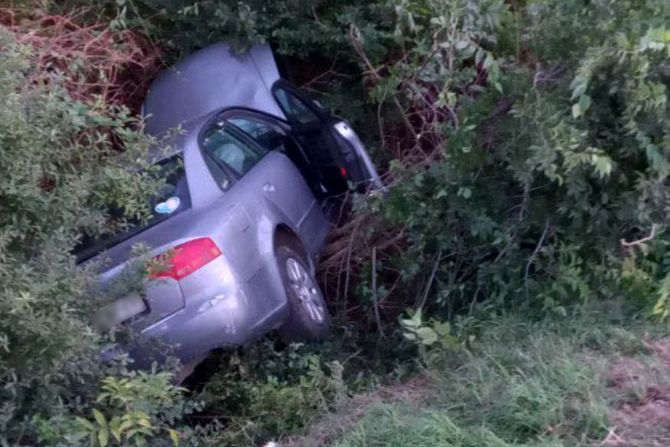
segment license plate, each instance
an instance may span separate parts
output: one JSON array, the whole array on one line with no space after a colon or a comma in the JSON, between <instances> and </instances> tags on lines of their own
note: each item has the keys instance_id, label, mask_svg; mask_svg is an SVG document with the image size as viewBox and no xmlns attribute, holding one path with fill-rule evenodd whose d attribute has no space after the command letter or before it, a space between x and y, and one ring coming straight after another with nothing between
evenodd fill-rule
<instances>
[{"instance_id":1,"label":"license plate","mask_svg":"<svg viewBox=\"0 0 670 447\"><path fill-rule=\"evenodd\" d=\"M115 301L105 306L97 312L95 319L96 325L104 329L109 329L133 317L146 311L147 308L145 302L139 294L130 294Z\"/></svg>"}]
</instances>

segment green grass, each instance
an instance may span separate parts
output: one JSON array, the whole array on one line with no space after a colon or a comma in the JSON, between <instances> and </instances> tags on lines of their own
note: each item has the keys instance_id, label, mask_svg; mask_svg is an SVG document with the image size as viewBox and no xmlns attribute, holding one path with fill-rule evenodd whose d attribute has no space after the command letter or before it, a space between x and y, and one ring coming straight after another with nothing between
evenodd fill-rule
<instances>
[{"instance_id":1,"label":"green grass","mask_svg":"<svg viewBox=\"0 0 670 447\"><path fill-rule=\"evenodd\" d=\"M468 318L454 325L455 336L468 342L461 349L429 348L420 363L418 349L399 340L391 349L378 347L378 351L358 351L355 362L347 344L296 346L277 351L269 340L236 353L223 353L201 396L205 403L204 413L196 417L216 418L223 424L215 437L208 440L210 445L259 446L270 440L288 440L282 446L297 447L363 447L448 446L452 447L515 446L553 447L592 446L600 444L615 424L609 417L622 401L641 402L650 384L659 383L657 376L638 381L639 388L618 389L609 383L611 367L624 358L655 366L661 376L669 372L646 342L667 335L667 326L625 319L619 311L604 307L587 312L583 310L577 316L548 318L531 323L525 315ZM362 359L372 359L375 353L386 362L365 364ZM398 371L413 371L409 376ZM387 383L379 388L373 383Z\"/></svg>"},{"instance_id":2,"label":"green grass","mask_svg":"<svg viewBox=\"0 0 670 447\"><path fill-rule=\"evenodd\" d=\"M518 318L505 318L487 322L469 348L456 353L441 352L437 361L427 367L427 373L431 378L425 401L418 405L414 402L381 403L369 407L355 426L331 445L337 447L451 446L457 447L506 446L584 446L597 444L606 436L610 427L607 408L619 397L607 385L607 366L622 356L644 356L648 354L641 337L641 328L603 321L586 315L579 318L530 324Z\"/></svg>"}]
</instances>

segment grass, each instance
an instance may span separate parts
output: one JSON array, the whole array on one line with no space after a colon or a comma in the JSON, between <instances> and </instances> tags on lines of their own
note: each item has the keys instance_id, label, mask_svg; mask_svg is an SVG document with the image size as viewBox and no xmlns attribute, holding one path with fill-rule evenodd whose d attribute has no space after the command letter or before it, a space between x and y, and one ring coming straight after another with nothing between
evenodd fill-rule
<instances>
[{"instance_id":1,"label":"grass","mask_svg":"<svg viewBox=\"0 0 670 447\"><path fill-rule=\"evenodd\" d=\"M456 329L459 339L468 341L459 349L429 347L420 359L417 349L398 341L390 351L382 347L354 356L344 337L334 344L293 346L277 351L269 340L235 354L225 354L214 363L216 373L206 383L203 394L206 410L197 417L214 418L224 424L215 437L208 440L209 445L259 446L270 440L283 440L282 447L362 447L447 446L452 447L513 446L544 447L601 445L614 432L624 434L637 442L617 445L655 445L651 441L645 444L645 437L656 436L653 440L663 439L666 415L670 423L670 411L651 416L659 430L645 426L620 409L627 403L636 410L648 403L650 390L670 401L670 349L667 326L620 318L617 310L602 308L565 318L554 317L532 322L524 315L466 318ZM661 341L667 352L664 358L654 347L654 340ZM386 363L374 363L372 357L383 357ZM409 377L400 371L415 371ZM615 368L620 379L612 378Z\"/></svg>"},{"instance_id":2,"label":"grass","mask_svg":"<svg viewBox=\"0 0 670 447\"><path fill-rule=\"evenodd\" d=\"M452 446L457 447L508 446L590 446L600 444L614 426L609 415L623 396L609 384L608 369L619 359L633 356L648 362L657 362L645 343L649 330L664 332L665 328L605 321L600 316L584 315L574 319L552 320L531 324L518 317L497 318L487 322L467 349L439 353L426 368L425 374L430 378L422 401L377 402L358 411L363 415L342 434L331 438L329 445L336 447ZM309 432L303 440L290 445L322 445L309 441Z\"/></svg>"}]
</instances>

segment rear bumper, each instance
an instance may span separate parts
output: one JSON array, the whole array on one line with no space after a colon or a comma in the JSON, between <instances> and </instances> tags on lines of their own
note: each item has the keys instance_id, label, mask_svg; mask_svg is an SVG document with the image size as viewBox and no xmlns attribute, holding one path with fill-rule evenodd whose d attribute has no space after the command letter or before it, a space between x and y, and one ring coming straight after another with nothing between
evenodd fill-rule
<instances>
[{"instance_id":1,"label":"rear bumper","mask_svg":"<svg viewBox=\"0 0 670 447\"><path fill-rule=\"evenodd\" d=\"M253 281L241 284L222 255L180 282L186 305L180 310L157 322L141 330L142 338L156 338L173 348L172 354L184 361L191 360L214 348L241 345L261 336L282 324L288 315L288 307L278 270L274 268L264 268L256 274ZM147 363L152 354L146 349L136 349L133 355L139 363ZM271 296L276 297L279 292L284 299L267 299Z\"/></svg>"}]
</instances>

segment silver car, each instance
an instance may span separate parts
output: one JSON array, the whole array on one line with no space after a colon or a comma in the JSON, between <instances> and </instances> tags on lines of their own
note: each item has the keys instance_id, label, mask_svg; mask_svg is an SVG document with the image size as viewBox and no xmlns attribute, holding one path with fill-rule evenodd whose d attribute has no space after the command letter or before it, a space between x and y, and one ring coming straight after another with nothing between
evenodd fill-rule
<instances>
[{"instance_id":1,"label":"silver car","mask_svg":"<svg viewBox=\"0 0 670 447\"><path fill-rule=\"evenodd\" d=\"M217 44L195 53L161 75L152 85L143 108L149 134L160 136L179 126L183 130L172 145L177 149L157 162L168 186L152 204L155 215L146 223L111 238L84 241L76 252L80 262L105 260L105 271L100 274L100 284L111 287L132 261L132 247L141 242L151 248L151 256L168 258L144 282L143 292L124 295L100 312L114 323L126 325L150 339L157 339L174 347L174 355L187 362L214 348L239 345L277 328L286 340L313 340L324 336L330 322L326 303L314 276L316 260L330 227L328 210L335 202L333 198L352 188L363 191L379 187L379 178L361 141L345 120L338 118L281 78L269 46L256 46L239 56L226 44ZM133 355L140 364L150 356L148 349L136 347Z\"/></svg>"}]
</instances>

